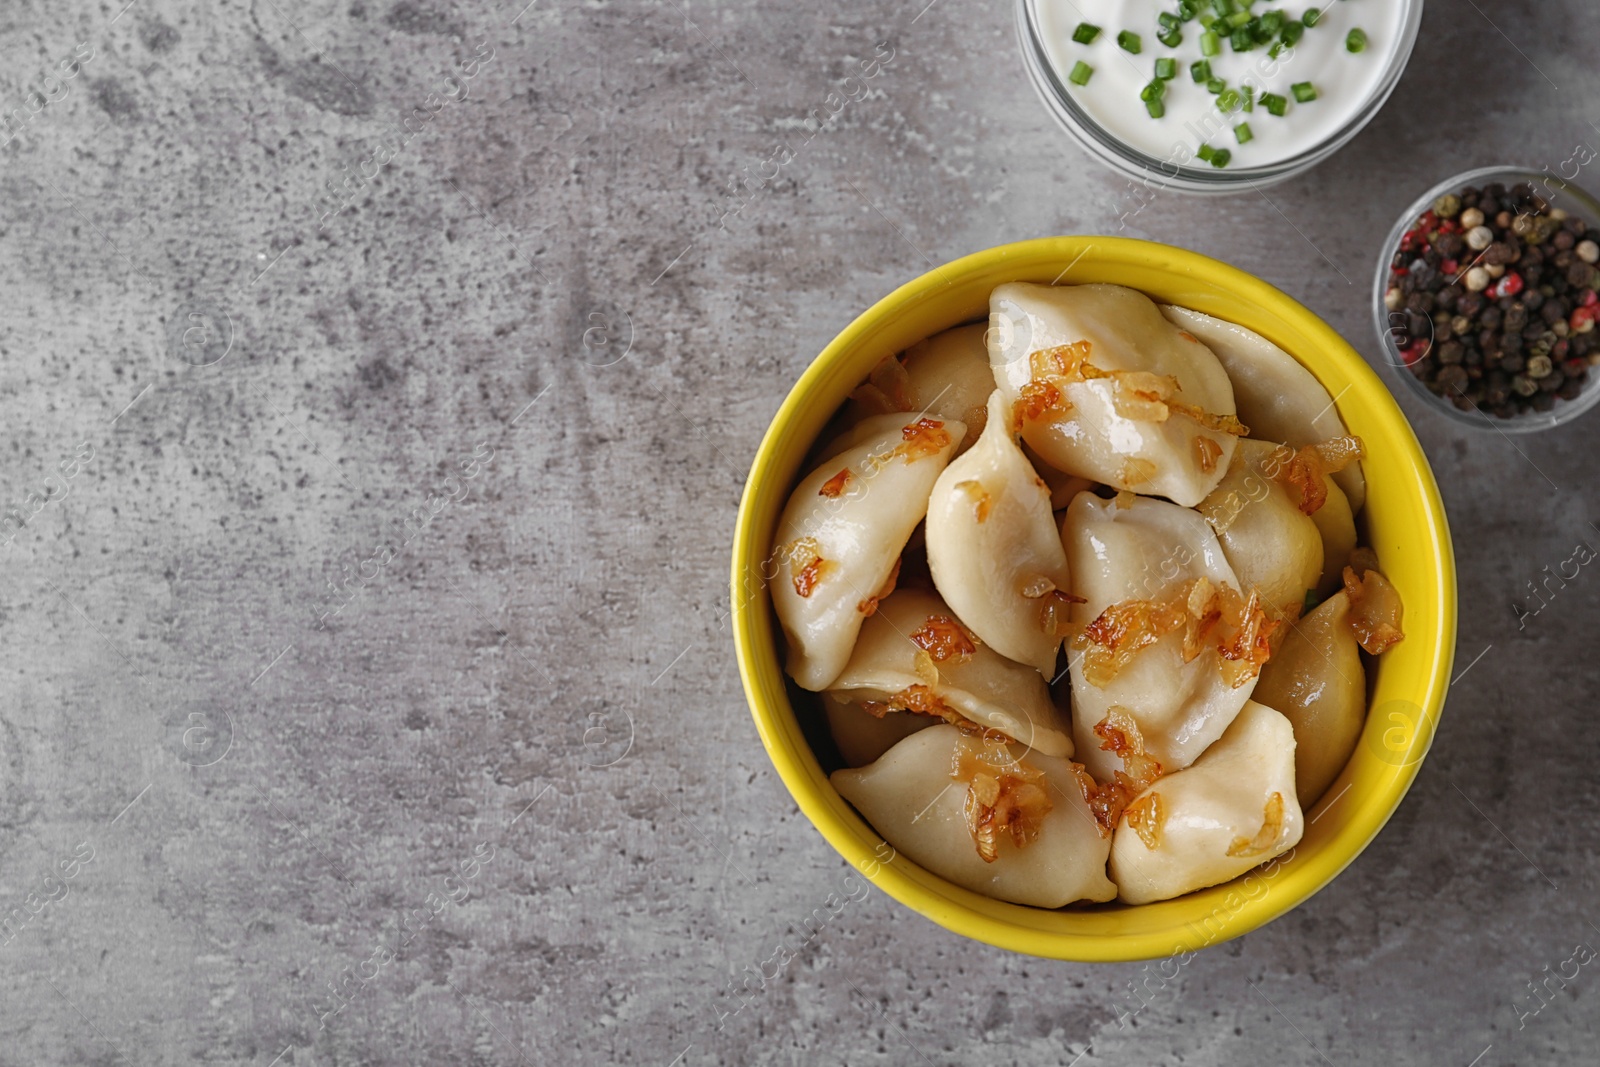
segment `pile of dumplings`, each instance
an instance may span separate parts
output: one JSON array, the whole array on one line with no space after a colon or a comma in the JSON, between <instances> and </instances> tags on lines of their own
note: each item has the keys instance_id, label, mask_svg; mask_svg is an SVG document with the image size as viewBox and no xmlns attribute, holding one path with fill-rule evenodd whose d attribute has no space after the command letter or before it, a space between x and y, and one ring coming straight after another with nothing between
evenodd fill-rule
<instances>
[{"instance_id":1,"label":"pile of dumplings","mask_svg":"<svg viewBox=\"0 0 1600 1067\"><path fill-rule=\"evenodd\" d=\"M1233 879L1295 846L1311 807L1348 761L1366 717L1365 661L1402 639L1400 601L1369 548L1358 547L1355 520L1365 499L1361 441L1349 435L1326 389L1286 352L1244 328L1113 285L1045 286L1013 282L992 292L989 322L953 328L882 362L833 418L779 521L771 569L773 605L787 644L786 670L799 686L817 694L838 754L832 784L897 851L951 882L1001 900L1044 908L1117 899L1130 905L1162 900Z\"/></svg>"}]
</instances>

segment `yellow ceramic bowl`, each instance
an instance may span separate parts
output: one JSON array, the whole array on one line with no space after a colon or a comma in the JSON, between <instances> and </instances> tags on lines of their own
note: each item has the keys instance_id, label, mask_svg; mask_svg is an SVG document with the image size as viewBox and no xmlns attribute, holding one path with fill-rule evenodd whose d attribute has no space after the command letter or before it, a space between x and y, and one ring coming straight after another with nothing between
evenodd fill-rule
<instances>
[{"instance_id":1,"label":"yellow ceramic bowl","mask_svg":"<svg viewBox=\"0 0 1600 1067\"><path fill-rule=\"evenodd\" d=\"M1456 621L1455 572L1446 518L1429 465L1404 417L1380 379L1337 333L1290 297L1246 273L1191 251L1130 239L1085 236L1043 239L996 247L938 268L901 287L853 321L810 365L775 416L754 460L737 520L732 565L735 641L744 687L763 744L800 808L835 848L895 899L954 932L1014 951L1079 961L1126 961L1189 952L1245 933L1292 909L1327 883L1362 851L1397 808L1430 744L1442 708L1454 653ZM1376 548L1384 571L1403 596L1405 640L1380 657L1368 680L1372 696L1364 736L1349 764L1308 816L1304 837L1292 853L1235 881L1168 901L1139 906L1105 905L1051 911L999 902L953 885L883 846L881 839L833 789L804 737L786 689L780 644L763 578L774 528L808 449L828 418L879 360L945 328L986 318L991 289L1009 281L1117 284L1248 327L1292 353L1327 387L1350 431L1365 440L1368 489L1363 540Z\"/></svg>"}]
</instances>

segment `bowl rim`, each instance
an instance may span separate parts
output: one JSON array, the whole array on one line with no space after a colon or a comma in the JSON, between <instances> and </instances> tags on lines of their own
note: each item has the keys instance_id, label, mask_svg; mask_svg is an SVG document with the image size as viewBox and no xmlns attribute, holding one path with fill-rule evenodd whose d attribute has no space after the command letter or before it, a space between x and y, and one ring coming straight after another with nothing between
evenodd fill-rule
<instances>
[{"instance_id":1,"label":"bowl rim","mask_svg":"<svg viewBox=\"0 0 1600 1067\"><path fill-rule=\"evenodd\" d=\"M1249 932L1309 899L1359 856L1391 817L1412 784L1435 734L1450 680L1456 637L1455 560L1445 511L1428 461L1394 397L1366 361L1326 323L1285 293L1244 271L1190 250L1133 238L1088 235L1040 238L996 246L938 266L904 284L858 315L811 361L774 414L751 465L735 522L731 576L733 630L742 687L763 746L798 807L834 849L888 895L952 932L1019 953L1084 962L1125 962L1191 952ZM784 684L762 576L770 530L759 527L754 501L762 481L812 442L791 440L815 393L831 383L888 322L938 298L953 277L981 276L1007 266L1020 273L1032 266L1065 264L1058 281L1093 249L1104 259L1135 270L1156 268L1209 283L1243 303L1266 307L1305 336L1350 379L1344 392L1357 391L1367 422L1382 422L1384 435L1404 453L1400 461L1412 474L1430 545L1431 571L1422 577L1431 595L1426 605L1407 604L1407 614L1437 618L1437 628L1425 643L1414 727L1367 794L1355 796L1331 845L1297 859L1287 890L1245 899L1226 914L1227 934L1203 939L1194 923L1160 929L1089 933L1040 929L1020 921L1023 913L1051 912L989 900L948 883L903 857L883 857L884 842L829 786L802 735ZM1232 882L1157 904L1123 907L1124 913L1165 906L1249 880L1253 871ZM1307 814L1309 824L1343 798L1348 788L1334 797L1324 796ZM786 500L791 488L785 478L780 497ZM1339 777L1350 776L1355 755Z\"/></svg>"},{"instance_id":2,"label":"bowl rim","mask_svg":"<svg viewBox=\"0 0 1600 1067\"><path fill-rule=\"evenodd\" d=\"M1559 195L1577 202L1595 225L1600 226L1600 200L1569 179L1517 165L1493 165L1471 168L1439 181L1418 197L1401 213L1380 247L1373 285L1373 313L1378 345L1388 375L1397 380L1428 409L1474 431L1494 431L1503 434L1527 434L1555 428L1575 420L1600 403L1600 372L1591 373L1583 392L1573 400L1559 401L1550 412L1529 412L1505 420L1474 406L1473 412L1461 410L1423 385L1400 358L1394 339L1394 315L1385 304L1393 258L1406 231L1445 193L1455 193L1468 186L1527 181L1549 198L1553 208Z\"/></svg>"}]
</instances>

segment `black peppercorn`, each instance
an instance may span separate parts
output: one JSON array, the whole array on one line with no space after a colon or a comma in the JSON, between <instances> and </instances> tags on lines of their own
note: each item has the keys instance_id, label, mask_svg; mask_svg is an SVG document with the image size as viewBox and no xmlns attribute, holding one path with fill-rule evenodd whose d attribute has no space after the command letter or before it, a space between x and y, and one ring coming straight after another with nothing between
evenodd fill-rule
<instances>
[{"instance_id":1,"label":"black peppercorn","mask_svg":"<svg viewBox=\"0 0 1600 1067\"><path fill-rule=\"evenodd\" d=\"M1513 352L1507 352L1502 357L1500 365L1501 369L1509 374L1518 374L1524 369L1525 361L1520 355Z\"/></svg>"},{"instance_id":2,"label":"black peppercorn","mask_svg":"<svg viewBox=\"0 0 1600 1067\"><path fill-rule=\"evenodd\" d=\"M1521 295L1520 303L1530 312L1537 311L1543 304L1545 296L1539 288L1532 287L1530 280L1530 285Z\"/></svg>"},{"instance_id":3,"label":"black peppercorn","mask_svg":"<svg viewBox=\"0 0 1600 1067\"><path fill-rule=\"evenodd\" d=\"M1499 305L1493 305L1484 309L1479 318L1480 325L1488 330L1496 330L1501 326L1503 313Z\"/></svg>"},{"instance_id":4,"label":"black peppercorn","mask_svg":"<svg viewBox=\"0 0 1600 1067\"><path fill-rule=\"evenodd\" d=\"M1459 341L1449 340L1437 346L1437 358L1443 364L1453 364L1462 362L1465 350L1463 345Z\"/></svg>"},{"instance_id":5,"label":"black peppercorn","mask_svg":"<svg viewBox=\"0 0 1600 1067\"><path fill-rule=\"evenodd\" d=\"M1555 398L1552 394L1539 393L1533 397L1532 406L1535 411L1542 413L1547 412L1553 409Z\"/></svg>"},{"instance_id":6,"label":"black peppercorn","mask_svg":"<svg viewBox=\"0 0 1600 1067\"><path fill-rule=\"evenodd\" d=\"M1576 246L1576 236L1571 230L1564 228L1552 237L1552 243L1557 249L1564 250L1569 250Z\"/></svg>"},{"instance_id":7,"label":"black peppercorn","mask_svg":"<svg viewBox=\"0 0 1600 1067\"><path fill-rule=\"evenodd\" d=\"M1507 332L1500 337L1499 350L1506 354L1520 352L1524 344L1524 334L1517 332Z\"/></svg>"},{"instance_id":8,"label":"black peppercorn","mask_svg":"<svg viewBox=\"0 0 1600 1067\"><path fill-rule=\"evenodd\" d=\"M1542 307L1540 313L1542 318L1547 325L1551 325L1566 318L1564 302L1559 297L1548 300Z\"/></svg>"},{"instance_id":9,"label":"black peppercorn","mask_svg":"<svg viewBox=\"0 0 1600 1067\"><path fill-rule=\"evenodd\" d=\"M1584 382L1580 380L1566 379L1556 395L1565 400L1574 400L1583 392Z\"/></svg>"},{"instance_id":10,"label":"black peppercorn","mask_svg":"<svg viewBox=\"0 0 1600 1067\"><path fill-rule=\"evenodd\" d=\"M1480 293L1467 291L1458 300L1456 312L1470 319L1475 318L1482 309L1485 301Z\"/></svg>"},{"instance_id":11,"label":"black peppercorn","mask_svg":"<svg viewBox=\"0 0 1600 1067\"><path fill-rule=\"evenodd\" d=\"M1594 271L1592 266L1580 260L1572 264L1567 270L1566 278L1569 284L1574 287L1591 287L1591 277Z\"/></svg>"},{"instance_id":12,"label":"black peppercorn","mask_svg":"<svg viewBox=\"0 0 1600 1067\"><path fill-rule=\"evenodd\" d=\"M1513 252L1509 245L1502 241L1495 241L1484 250L1483 263L1490 265L1504 265L1510 263L1513 258Z\"/></svg>"}]
</instances>

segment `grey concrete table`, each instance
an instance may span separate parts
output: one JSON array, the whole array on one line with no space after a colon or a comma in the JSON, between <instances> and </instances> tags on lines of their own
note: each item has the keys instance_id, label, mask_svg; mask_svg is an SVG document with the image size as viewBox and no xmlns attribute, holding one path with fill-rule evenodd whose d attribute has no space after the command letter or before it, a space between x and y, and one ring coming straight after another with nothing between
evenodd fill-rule
<instances>
[{"instance_id":1,"label":"grey concrete table","mask_svg":"<svg viewBox=\"0 0 1600 1067\"><path fill-rule=\"evenodd\" d=\"M791 963L766 963L845 882L847 867L799 814L765 759L740 696L726 621L726 556L745 469L770 415L807 361L857 310L930 264L1019 237L1116 230L1128 190L1060 137L1017 66L1011 8L1001 0L745 7L692 0L459 0L12 1L0 15L6 146L0 150L0 399L8 544L0 603L0 1064L592 1064L1512 1064L1593 1062L1600 972L1587 965L1546 1005L1528 987L1600 937L1594 577L1586 570L1520 625L1511 602L1600 532L1592 525L1599 419L1524 441L1458 428L1407 402L1446 494L1461 564L1460 679L1430 759L1393 822L1342 877L1295 912L1154 982L1141 967L1043 963L960 940L873 891L848 897ZM1597 142L1594 4L1433 2L1409 73L1380 119L1315 174L1269 193L1215 202L1159 196L1130 228L1246 266L1306 302L1375 359L1367 296L1378 240L1409 198L1448 172L1499 160L1554 167ZM833 92L882 41L894 49L881 77L812 136ZM744 1002L727 993L749 967L768 973Z\"/></svg>"}]
</instances>

